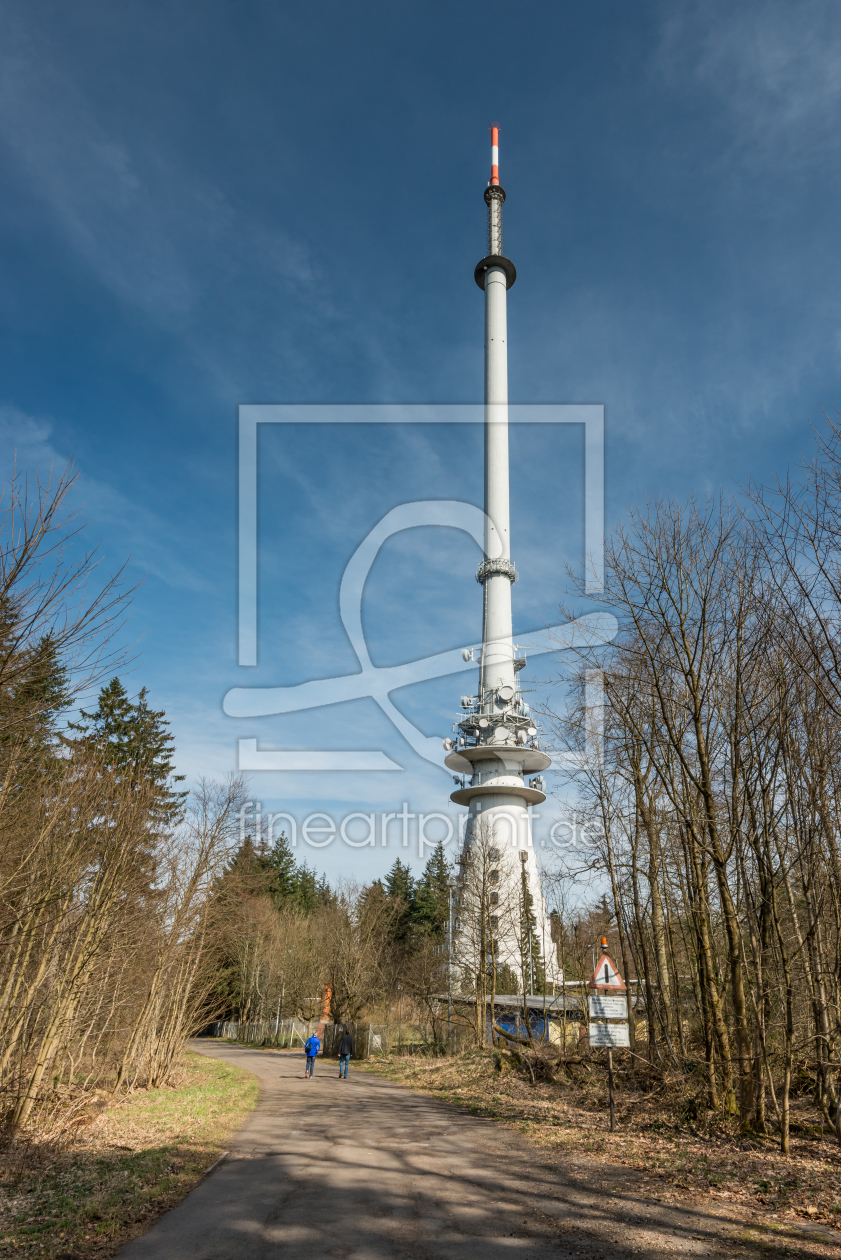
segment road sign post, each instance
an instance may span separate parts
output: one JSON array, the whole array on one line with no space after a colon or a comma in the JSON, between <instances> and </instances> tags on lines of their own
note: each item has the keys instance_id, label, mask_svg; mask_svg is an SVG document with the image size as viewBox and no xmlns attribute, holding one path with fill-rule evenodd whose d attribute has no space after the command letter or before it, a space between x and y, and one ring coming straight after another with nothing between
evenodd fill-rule
<instances>
[{"instance_id":1,"label":"road sign post","mask_svg":"<svg viewBox=\"0 0 841 1260\"><path fill-rule=\"evenodd\" d=\"M614 1133L616 1128L615 1111L615 1094L614 1083L613 1060L613 1050L609 1047L608 1055L609 1102L610 1124L610 1131Z\"/></svg>"},{"instance_id":2,"label":"road sign post","mask_svg":"<svg viewBox=\"0 0 841 1260\"><path fill-rule=\"evenodd\" d=\"M607 1047L610 1131L616 1131L613 1049L630 1047L628 1022L614 1023L606 1021L613 1020L627 1021L627 988L617 968L607 952L607 938L601 937L602 957L593 974L588 987L594 991L589 999L590 1029L590 1047ZM593 1022L594 1018L604 1022Z\"/></svg>"}]
</instances>

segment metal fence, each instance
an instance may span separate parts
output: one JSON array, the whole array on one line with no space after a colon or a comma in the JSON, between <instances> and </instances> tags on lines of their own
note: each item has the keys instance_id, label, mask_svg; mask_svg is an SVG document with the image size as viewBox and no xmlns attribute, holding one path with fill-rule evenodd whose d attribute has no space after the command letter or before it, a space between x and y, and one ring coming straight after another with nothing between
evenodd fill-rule
<instances>
[{"instance_id":1,"label":"metal fence","mask_svg":"<svg viewBox=\"0 0 841 1260\"><path fill-rule=\"evenodd\" d=\"M442 1037L437 1038L431 1026L389 1023L349 1022L333 1025L325 1030L324 1045L325 1054L331 1053L333 1046L337 1046L345 1026L354 1035L355 1057L369 1057L373 1055L413 1055L442 1056L459 1050L464 1039L471 1036L470 1030L465 1028L453 1028L448 1047L445 1030Z\"/></svg>"},{"instance_id":2,"label":"metal fence","mask_svg":"<svg viewBox=\"0 0 841 1260\"><path fill-rule=\"evenodd\" d=\"M446 1047L432 1040L429 1030L409 1026L348 1021L340 1024L328 1023L321 1029L322 1052L329 1057L337 1056L339 1042L346 1027L354 1037L354 1058L358 1059L387 1054L411 1055L416 1054L437 1055L446 1053ZM203 1035L249 1044L282 1048L303 1048L309 1036L319 1028L320 1020L283 1019L279 1020L242 1022L234 1021L219 1021L209 1026Z\"/></svg>"},{"instance_id":3,"label":"metal fence","mask_svg":"<svg viewBox=\"0 0 841 1260\"><path fill-rule=\"evenodd\" d=\"M259 1045L272 1045L280 1048L298 1046L303 1047L307 1039L318 1026L318 1020L308 1021L294 1019L242 1022L236 1021L219 1021L209 1027L207 1035L235 1041Z\"/></svg>"}]
</instances>

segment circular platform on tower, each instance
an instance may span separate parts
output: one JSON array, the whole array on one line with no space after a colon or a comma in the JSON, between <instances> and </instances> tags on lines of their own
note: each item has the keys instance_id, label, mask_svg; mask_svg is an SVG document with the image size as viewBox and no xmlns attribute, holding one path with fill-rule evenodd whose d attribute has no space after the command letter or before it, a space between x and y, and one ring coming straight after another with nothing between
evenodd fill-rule
<instances>
[{"instance_id":1,"label":"circular platform on tower","mask_svg":"<svg viewBox=\"0 0 841 1260\"><path fill-rule=\"evenodd\" d=\"M517 797L528 806L540 804L546 800L546 794L540 790L521 785L497 784L490 782L457 790L451 794L450 799L454 804L467 805L475 798L481 796L504 796Z\"/></svg>"},{"instance_id":2,"label":"circular platform on tower","mask_svg":"<svg viewBox=\"0 0 841 1260\"><path fill-rule=\"evenodd\" d=\"M445 766L458 773L472 773L475 763L495 760L501 763L501 773L505 773L505 762L516 764L522 773L537 773L551 767L551 758L540 750L513 744L482 744L453 749L444 760Z\"/></svg>"},{"instance_id":3,"label":"circular platform on tower","mask_svg":"<svg viewBox=\"0 0 841 1260\"><path fill-rule=\"evenodd\" d=\"M510 289L516 280L516 268L511 260L501 255L489 255L482 259L476 266L474 272L474 278L478 286L484 290L486 273L490 268L498 268L504 271L506 278L506 289Z\"/></svg>"}]
</instances>

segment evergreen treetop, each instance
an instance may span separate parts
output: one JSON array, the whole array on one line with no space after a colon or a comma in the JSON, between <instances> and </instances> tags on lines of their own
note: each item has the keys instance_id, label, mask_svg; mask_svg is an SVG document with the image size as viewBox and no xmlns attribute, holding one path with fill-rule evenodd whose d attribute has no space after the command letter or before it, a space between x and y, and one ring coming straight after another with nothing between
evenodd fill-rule
<instances>
[{"instance_id":1,"label":"evergreen treetop","mask_svg":"<svg viewBox=\"0 0 841 1260\"><path fill-rule=\"evenodd\" d=\"M33 750L42 750L55 743L57 717L70 703L68 677L68 671L60 659L53 640L48 636L43 636L35 645L19 654L26 660L18 660L13 682L0 686L0 744L26 744ZM10 649L4 637L4 627L0 621L0 656Z\"/></svg>"},{"instance_id":2,"label":"evergreen treetop","mask_svg":"<svg viewBox=\"0 0 841 1260\"><path fill-rule=\"evenodd\" d=\"M145 780L156 790L157 799L154 814L157 822L172 823L181 812L187 793L175 790L173 785L185 777L174 773L174 738L169 729L164 710L156 711L149 706L147 688L142 688L135 701L131 699L119 678L115 678L100 691L97 708L90 712L81 710L79 722L69 723L69 729L78 735L65 741L70 747L95 749L112 771Z\"/></svg>"},{"instance_id":3,"label":"evergreen treetop","mask_svg":"<svg viewBox=\"0 0 841 1260\"><path fill-rule=\"evenodd\" d=\"M449 882L451 875L451 870L445 855L443 843L439 842L426 864L424 871L416 886L413 907L413 919L418 928L442 939L446 934L449 911Z\"/></svg>"},{"instance_id":4,"label":"evergreen treetop","mask_svg":"<svg viewBox=\"0 0 841 1260\"><path fill-rule=\"evenodd\" d=\"M395 905L396 911L391 930L391 934L395 942L401 943L407 941L411 934L414 921L415 880L410 867L398 858L386 876L384 883L386 895Z\"/></svg>"},{"instance_id":5,"label":"evergreen treetop","mask_svg":"<svg viewBox=\"0 0 841 1260\"><path fill-rule=\"evenodd\" d=\"M525 863L523 865L521 875L520 917L521 921L520 944L522 952L522 962L525 979L529 981L528 970L529 955L531 960L531 992L542 993L545 989L545 970L541 953L540 939L537 932L537 923L534 908L534 900L528 885Z\"/></svg>"},{"instance_id":6,"label":"evergreen treetop","mask_svg":"<svg viewBox=\"0 0 841 1260\"><path fill-rule=\"evenodd\" d=\"M291 845L285 834L280 834L269 849L265 842L256 846L251 836L246 836L225 871L220 888L235 877L241 889L256 895L268 895L277 909L294 908L309 913L333 900L334 895L325 876L319 876L315 870L296 862Z\"/></svg>"},{"instance_id":7,"label":"evergreen treetop","mask_svg":"<svg viewBox=\"0 0 841 1260\"><path fill-rule=\"evenodd\" d=\"M398 857L386 876L384 885L387 895L394 899L400 898L409 906L413 905L415 886L414 876L409 865L402 862Z\"/></svg>"}]
</instances>

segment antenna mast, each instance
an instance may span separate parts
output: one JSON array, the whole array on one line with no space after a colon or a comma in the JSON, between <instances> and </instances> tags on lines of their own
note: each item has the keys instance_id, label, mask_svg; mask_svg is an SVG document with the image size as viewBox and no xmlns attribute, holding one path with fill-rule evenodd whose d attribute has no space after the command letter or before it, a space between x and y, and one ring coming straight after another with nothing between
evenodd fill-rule
<instances>
[{"instance_id":1,"label":"antenna mast","mask_svg":"<svg viewBox=\"0 0 841 1260\"><path fill-rule=\"evenodd\" d=\"M445 740L447 767L470 774L470 784L451 794L453 803L469 806L466 846L477 842L483 828L485 840L493 842L492 854L520 849L525 879L539 922L545 911L531 832L530 806L545 801L545 784L539 774L527 784L524 775L547 769L552 762L539 748L536 731L516 679L526 660L514 657L511 590L518 577L510 550L507 343L507 291L516 281L516 268L503 252L502 215L506 195L499 178L499 127L491 127L491 177L484 192L488 223L487 254L475 268L474 277L485 299L484 460L485 556L475 577L483 588L483 643L478 696L461 698L464 712L454 728L456 740ZM518 966L510 944L499 943L499 960Z\"/></svg>"}]
</instances>

